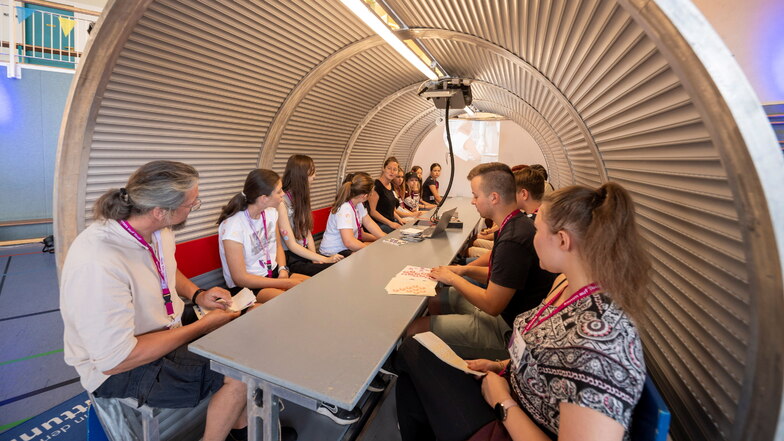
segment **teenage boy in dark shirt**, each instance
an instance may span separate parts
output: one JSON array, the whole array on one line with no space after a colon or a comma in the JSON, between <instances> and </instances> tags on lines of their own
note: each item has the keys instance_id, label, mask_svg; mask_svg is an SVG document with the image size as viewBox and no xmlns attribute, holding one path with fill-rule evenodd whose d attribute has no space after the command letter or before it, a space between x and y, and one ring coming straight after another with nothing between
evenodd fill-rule
<instances>
[{"instance_id":1,"label":"teenage boy in dark shirt","mask_svg":"<svg viewBox=\"0 0 784 441\"><path fill-rule=\"evenodd\" d=\"M496 235L493 251L487 258L489 266L454 266L434 268L431 275L439 281L452 287L430 302L431 316L418 319L409 327L409 334L432 331L464 358L506 358L508 337L514 318L519 314L538 305L548 292L556 276L541 269L533 245L535 229L531 220L517 206L515 178L508 166L499 162L478 165L469 174L473 198L472 202L482 217L490 218L501 227ZM487 288L481 288L461 276L467 276L482 283L487 283Z\"/></svg>"}]
</instances>

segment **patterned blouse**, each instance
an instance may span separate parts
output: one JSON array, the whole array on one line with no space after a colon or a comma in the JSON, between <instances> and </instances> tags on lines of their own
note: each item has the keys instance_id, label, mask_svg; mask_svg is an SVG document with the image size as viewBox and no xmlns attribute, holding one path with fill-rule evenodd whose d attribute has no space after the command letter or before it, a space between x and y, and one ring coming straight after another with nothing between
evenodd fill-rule
<instances>
[{"instance_id":1,"label":"patterned blouse","mask_svg":"<svg viewBox=\"0 0 784 441\"><path fill-rule=\"evenodd\" d=\"M641 340L630 318L605 294L598 292L572 303L523 335L526 346L519 371L512 374L510 380L514 394L529 417L552 437L557 437L559 425L559 403L569 402L598 411L619 422L626 431L624 439L628 440L632 411L641 394L646 376ZM515 339L519 337L529 320L545 305L543 301L538 307L519 315L514 322ZM556 306L550 306L539 317L545 317L555 310Z\"/></svg>"},{"instance_id":2,"label":"patterned blouse","mask_svg":"<svg viewBox=\"0 0 784 441\"><path fill-rule=\"evenodd\" d=\"M417 193L407 192L403 201L403 208L404 208L410 211L419 211L420 195Z\"/></svg>"}]
</instances>

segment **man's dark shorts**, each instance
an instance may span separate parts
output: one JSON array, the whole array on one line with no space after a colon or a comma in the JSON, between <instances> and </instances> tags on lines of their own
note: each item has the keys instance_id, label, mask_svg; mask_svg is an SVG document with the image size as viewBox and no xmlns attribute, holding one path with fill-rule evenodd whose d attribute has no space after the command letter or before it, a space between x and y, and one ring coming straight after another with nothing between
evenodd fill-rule
<instances>
[{"instance_id":1,"label":"man's dark shorts","mask_svg":"<svg viewBox=\"0 0 784 441\"><path fill-rule=\"evenodd\" d=\"M109 398L135 398L140 406L145 404L157 408L185 408L194 407L202 400L222 387L224 383L224 376L209 369L209 360L187 350L187 345L182 345L162 358L122 373L112 375L97 389L93 393L96 397Z\"/></svg>"}]
</instances>

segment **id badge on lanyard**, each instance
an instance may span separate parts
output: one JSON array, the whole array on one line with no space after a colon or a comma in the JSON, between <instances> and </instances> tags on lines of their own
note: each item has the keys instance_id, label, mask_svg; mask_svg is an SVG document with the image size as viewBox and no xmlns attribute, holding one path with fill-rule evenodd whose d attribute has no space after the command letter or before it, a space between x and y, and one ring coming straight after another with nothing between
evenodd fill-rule
<instances>
[{"instance_id":1,"label":"id badge on lanyard","mask_svg":"<svg viewBox=\"0 0 784 441\"><path fill-rule=\"evenodd\" d=\"M513 372L518 372L522 364L522 359L525 352L526 346L522 333L513 332L509 344L508 349L510 356L510 360L512 367Z\"/></svg>"},{"instance_id":2,"label":"id badge on lanyard","mask_svg":"<svg viewBox=\"0 0 784 441\"><path fill-rule=\"evenodd\" d=\"M175 329L181 327L182 325L181 317L176 319L172 316L169 324L166 325L167 329Z\"/></svg>"},{"instance_id":3,"label":"id badge on lanyard","mask_svg":"<svg viewBox=\"0 0 784 441\"><path fill-rule=\"evenodd\" d=\"M259 260L259 264L267 270L267 277L272 277L273 274L271 256L268 248L269 242L267 228L265 211L261 211L261 216L264 233L264 240L262 240L254 226L248 210L245 210L245 215L257 241L264 252L267 258L266 262Z\"/></svg>"}]
</instances>

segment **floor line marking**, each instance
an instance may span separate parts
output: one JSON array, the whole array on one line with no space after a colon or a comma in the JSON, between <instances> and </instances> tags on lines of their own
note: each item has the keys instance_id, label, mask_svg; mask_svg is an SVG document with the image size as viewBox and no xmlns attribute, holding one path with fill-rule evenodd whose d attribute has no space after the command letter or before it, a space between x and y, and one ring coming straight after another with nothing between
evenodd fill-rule
<instances>
[{"instance_id":1,"label":"floor line marking","mask_svg":"<svg viewBox=\"0 0 784 441\"><path fill-rule=\"evenodd\" d=\"M10 404L17 401L37 395L60 387L69 385L79 381L79 377L77 377L72 379L68 380L42 388L33 391L14 397L1 401L0 402L0 407Z\"/></svg>"},{"instance_id":2,"label":"floor line marking","mask_svg":"<svg viewBox=\"0 0 784 441\"><path fill-rule=\"evenodd\" d=\"M43 254L42 251L37 251L35 252L22 253L14 254L0 255L0 259L2 257L9 257L26 255L41 254Z\"/></svg>"},{"instance_id":3,"label":"floor line marking","mask_svg":"<svg viewBox=\"0 0 784 441\"><path fill-rule=\"evenodd\" d=\"M9 256L4 269L3 271L2 278L0 278L0 296L2 293L2 289L4 285L5 279L6 281L6 274L8 271L12 257Z\"/></svg>"},{"instance_id":4,"label":"floor line marking","mask_svg":"<svg viewBox=\"0 0 784 441\"><path fill-rule=\"evenodd\" d=\"M63 349L54 350L37 354L32 355L16 359L0 362L0 366L6 365L35 358L49 355L62 352L65 350Z\"/></svg>"},{"instance_id":5,"label":"floor line marking","mask_svg":"<svg viewBox=\"0 0 784 441\"><path fill-rule=\"evenodd\" d=\"M0 432L4 432L25 422L33 418L34 417L29 417L24 419L23 419L10 423L0 426Z\"/></svg>"},{"instance_id":6,"label":"floor line marking","mask_svg":"<svg viewBox=\"0 0 784 441\"><path fill-rule=\"evenodd\" d=\"M38 315L55 312L60 311L59 307L58 309L56 309L44 311L33 313L16 316L4 318L0 318L0 322L10 320Z\"/></svg>"}]
</instances>

